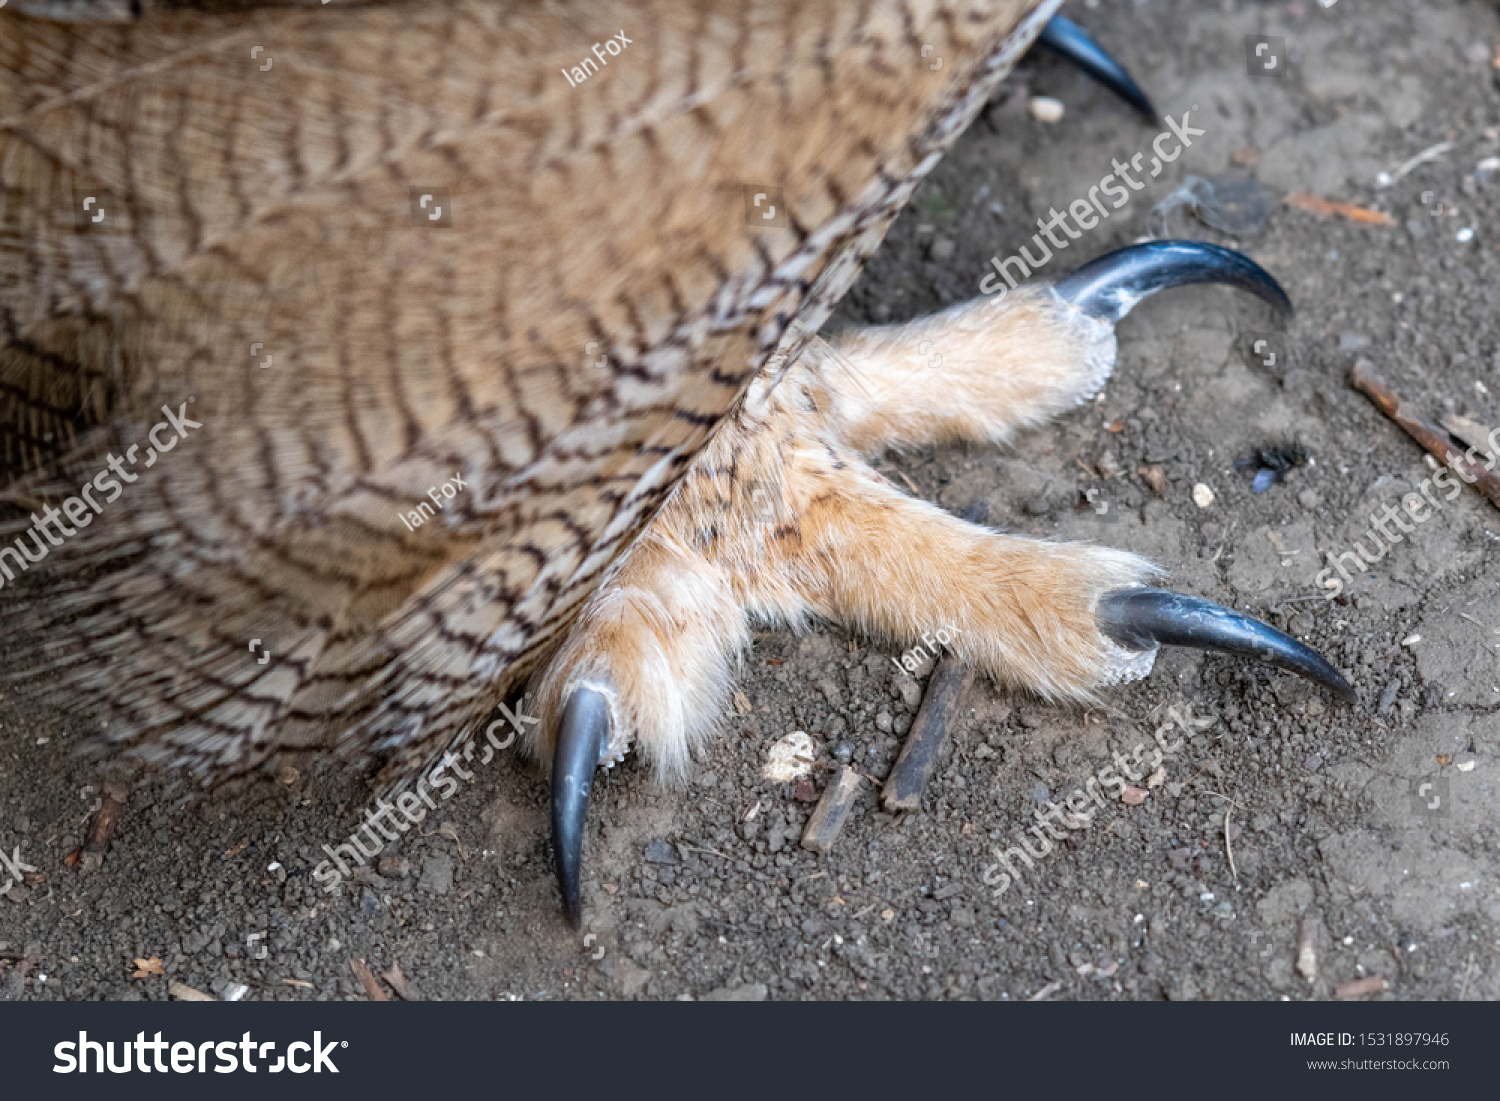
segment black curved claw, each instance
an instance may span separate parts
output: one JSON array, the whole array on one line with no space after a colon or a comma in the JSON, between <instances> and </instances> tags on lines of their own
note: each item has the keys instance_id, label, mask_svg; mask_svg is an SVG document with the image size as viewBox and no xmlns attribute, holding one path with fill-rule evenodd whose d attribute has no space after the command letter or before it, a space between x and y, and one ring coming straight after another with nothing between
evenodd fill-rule
<instances>
[{"instance_id":1,"label":"black curved claw","mask_svg":"<svg viewBox=\"0 0 1500 1101\"><path fill-rule=\"evenodd\" d=\"M1155 121L1157 116L1151 101L1121 63L1096 43L1082 27L1061 16L1055 16L1045 27L1037 40L1038 44L1056 53L1074 64L1085 73L1115 93L1150 121Z\"/></svg>"},{"instance_id":2,"label":"black curved claw","mask_svg":"<svg viewBox=\"0 0 1500 1101\"><path fill-rule=\"evenodd\" d=\"M1101 632L1120 645L1133 650L1146 650L1157 644L1190 647L1251 656L1301 676L1336 693L1351 704L1359 699L1345 678L1315 650L1263 622L1199 598L1160 589L1134 588L1108 591L1100 600L1095 617Z\"/></svg>"},{"instance_id":3,"label":"black curved claw","mask_svg":"<svg viewBox=\"0 0 1500 1101\"><path fill-rule=\"evenodd\" d=\"M1290 316L1294 309L1284 290L1269 273L1241 253L1206 242L1190 240L1161 240L1128 246L1090 261L1055 284L1055 292L1092 316L1116 322L1128 314L1137 302L1163 289L1198 283L1220 283L1245 289Z\"/></svg>"},{"instance_id":4,"label":"black curved claw","mask_svg":"<svg viewBox=\"0 0 1500 1101\"><path fill-rule=\"evenodd\" d=\"M609 708L605 697L594 689L578 688L573 691L565 704L554 753L552 784L552 822L557 877L568 919L576 929L581 921L580 879L583 836L593 776L610 736Z\"/></svg>"}]
</instances>

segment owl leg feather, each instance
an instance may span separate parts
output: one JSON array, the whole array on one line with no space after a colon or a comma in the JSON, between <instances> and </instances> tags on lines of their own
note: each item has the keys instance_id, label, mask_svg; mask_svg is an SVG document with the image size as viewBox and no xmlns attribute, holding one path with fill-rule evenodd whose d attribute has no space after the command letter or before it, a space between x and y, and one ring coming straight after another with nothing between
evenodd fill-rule
<instances>
[{"instance_id":1,"label":"owl leg feather","mask_svg":"<svg viewBox=\"0 0 1500 1101\"><path fill-rule=\"evenodd\" d=\"M810 350L816 370L826 382L829 429L843 442L867 454L891 447L916 447L961 440L1005 443L1020 429L1038 425L1094 396L1109 378L1117 358L1114 325L1141 300L1163 289L1197 283L1219 283L1247 290L1285 314L1292 312L1288 297L1270 274L1240 253L1199 241L1154 241L1109 252L1053 284L1027 284L1009 291L996 279L998 292L904 324L857 329Z\"/></svg>"},{"instance_id":2,"label":"owl leg feather","mask_svg":"<svg viewBox=\"0 0 1500 1101\"><path fill-rule=\"evenodd\" d=\"M595 769L611 767L634 749L664 777L679 777L686 772L693 746L712 730L723 710L732 681L732 663L748 641L744 614L715 564L689 550L673 537L670 525L658 521L631 550L613 579L592 599L556 657L543 670L535 687L541 720L528 748L552 769L552 821L558 881L567 914L576 927L581 918L580 876L585 823Z\"/></svg>"}]
</instances>

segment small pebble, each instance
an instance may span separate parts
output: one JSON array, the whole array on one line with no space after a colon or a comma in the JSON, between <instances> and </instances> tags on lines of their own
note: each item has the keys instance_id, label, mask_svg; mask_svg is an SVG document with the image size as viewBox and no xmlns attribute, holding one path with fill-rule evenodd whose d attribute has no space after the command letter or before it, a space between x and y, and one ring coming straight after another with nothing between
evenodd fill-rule
<instances>
[{"instance_id":1,"label":"small pebble","mask_svg":"<svg viewBox=\"0 0 1500 1101\"><path fill-rule=\"evenodd\" d=\"M660 865L674 865L679 862L675 848L665 841L657 840L651 842L645 847L644 856L647 862Z\"/></svg>"},{"instance_id":2,"label":"small pebble","mask_svg":"<svg viewBox=\"0 0 1500 1101\"><path fill-rule=\"evenodd\" d=\"M377 871L383 877L390 879L404 879L410 874L410 862L403 858L394 856L381 857L377 865Z\"/></svg>"},{"instance_id":3,"label":"small pebble","mask_svg":"<svg viewBox=\"0 0 1500 1101\"><path fill-rule=\"evenodd\" d=\"M791 782L802 779L810 773L816 754L816 747L810 736L804 731L795 731L771 745L762 773L763 778L775 782Z\"/></svg>"},{"instance_id":4,"label":"small pebble","mask_svg":"<svg viewBox=\"0 0 1500 1101\"><path fill-rule=\"evenodd\" d=\"M1378 711L1383 714L1390 712L1393 708L1401 686L1399 679L1395 679L1388 684L1379 700Z\"/></svg>"},{"instance_id":5,"label":"small pebble","mask_svg":"<svg viewBox=\"0 0 1500 1101\"><path fill-rule=\"evenodd\" d=\"M1054 98L1045 96L1033 96L1029 102L1029 110L1033 117L1044 123L1056 123L1063 118L1065 111L1064 103Z\"/></svg>"},{"instance_id":6,"label":"small pebble","mask_svg":"<svg viewBox=\"0 0 1500 1101\"><path fill-rule=\"evenodd\" d=\"M454 874L452 857L445 853L438 853L427 857L423 865L423 871L418 884L419 888L433 894L446 895L452 886Z\"/></svg>"},{"instance_id":7,"label":"small pebble","mask_svg":"<svg viewBox=\"0 0 1500 1101\"><path fill-rule=\"evenodd\" d=\"M1215 499L1215 495L1211 488L1200 482L1193 487L1192 498L1199 509L1205 509L1211 506Z\"/></svg>"}]
</instances>

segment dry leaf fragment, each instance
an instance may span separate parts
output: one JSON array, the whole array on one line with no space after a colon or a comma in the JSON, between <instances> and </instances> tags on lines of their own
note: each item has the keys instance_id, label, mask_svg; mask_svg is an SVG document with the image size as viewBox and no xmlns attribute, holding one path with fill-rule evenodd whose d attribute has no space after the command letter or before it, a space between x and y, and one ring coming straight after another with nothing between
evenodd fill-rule
<instances>
[{"instance_id":1,"label":"dry leaf fragment","mask_svg":"<svg viewBox=\"0 0 1500 1101\"><path fill-rule=\"evenodd\" d=\"M1121 795L1122 800L1128 805L1133 806L1137 806L1144 802L1148 794L1147 790L1136 786L1126 786Z\"/></svg>"},{"instance_id":2,"label":"dry leaf fragment","mask_svg":"<svg viewBox=\"0 0 1500 1101\"><path fill-rule=\"evenodd\" d=\"M149 958L138 958L134 959L137 969L131 977L138 978L144 978L150 976L164 976L163 961L158 957L153 956Z\"/></svg>"},{"instance_id":3,"label":"dry leaf fragment","mask_svg":"<svg viewBox=\"0 0 1500 1101\"><path fill-rule=\"evenodd\" d=\"M1321 216L1342 216L1358 223L1389 226L1396 225L1395 219L1386 213L1326 199L1300 192L1292 192L1283 201L1288 206Z\"/></svg>"}]
</instances>

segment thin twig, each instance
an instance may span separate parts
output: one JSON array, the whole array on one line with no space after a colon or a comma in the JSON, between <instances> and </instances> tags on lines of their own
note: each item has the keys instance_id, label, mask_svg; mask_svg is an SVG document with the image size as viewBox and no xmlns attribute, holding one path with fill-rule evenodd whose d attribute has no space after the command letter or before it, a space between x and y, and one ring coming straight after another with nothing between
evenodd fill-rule
<instances>
[{"instance_id":1,"label":"thin twig","mask_svg":"<svg viewBox=\"0 0 1500 1101\"><path fill-rule=\"evenodd\" d=\"M1237 802L1221 793L1209 791L1209 794L1225 799L1232 806L1226 807L1224 821L1224 836L1228 860L1235 883L1238 884L1238 878L1237 869L1233 855L1230 831L1230 818L1233 806L1241 806Z\"/></svg>"}]
</instances>

